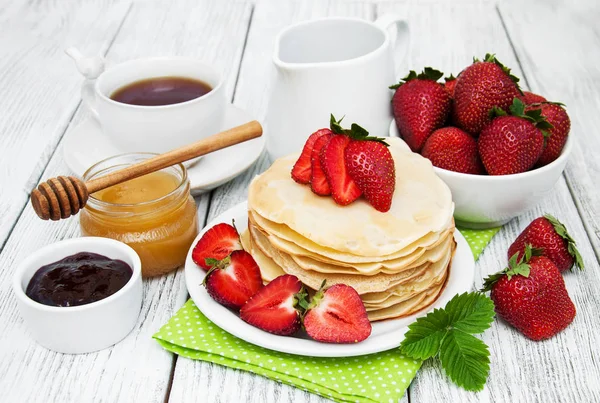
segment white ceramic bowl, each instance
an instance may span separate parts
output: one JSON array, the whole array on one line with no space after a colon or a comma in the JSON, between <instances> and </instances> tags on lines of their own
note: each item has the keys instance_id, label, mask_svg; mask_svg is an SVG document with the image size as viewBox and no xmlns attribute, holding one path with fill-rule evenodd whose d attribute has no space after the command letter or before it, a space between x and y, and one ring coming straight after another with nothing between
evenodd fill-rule
<instances>
[{"instance_id":1,"label":"white ceramic bowl","mask_svg":"<svg viewBox=\"0 0 600 403\"><path fill-rule=\"evenodd\" d=\"M458 226L477 229L494 227L502 225L532 208L549 193L560 177L565 167L572 149L574 140L570 135L559 158L546 166L523 173L497 176L464 174L434 167L435 172L450 188L455 206L454 218ZM399 137L399 133L393 120L390 126L390 136Z\"/></svg>"},{"instance_id":2,"label":"white ceramic bowl","mask_svg":"<svg viewBox=\"0 0 600 403\"><path fill-rule=\"evenodd\" d=\"M35 340L41 345L57 352L74 354L91 352L103 349L116 343L125 337L133 328L137 321L141 307L143 294L140 258L134 250L125 244L111 239L92 237L84 237L61 241L44 247L30 255L18 266L13 279L13 288L21 315ZM33 275L41 267L79 252L90 252L100 254L113 259L119 259L130 265L133 271L133 275L124 287L109 297L89 304L70 307L57 307L44 305L29 298L25 293L28 284Z\"/></svg>"}]
</instances>

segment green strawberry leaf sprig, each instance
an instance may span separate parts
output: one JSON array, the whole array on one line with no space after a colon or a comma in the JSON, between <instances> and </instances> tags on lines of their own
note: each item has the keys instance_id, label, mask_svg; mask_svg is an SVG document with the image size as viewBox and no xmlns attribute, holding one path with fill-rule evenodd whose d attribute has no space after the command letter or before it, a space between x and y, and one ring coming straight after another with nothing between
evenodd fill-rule
<instances>
[{"instance_id":1,"label":"green strawberry leaf sprig","mask_svg":"<svg viewBox=\"0 0 600 403\"><path fill-rule=\"evenodd\" d=\"M424 360L435 357L439 357L443 369L453 382L468 391L479 391L483 389L489 374L490 365L489 350L486 344L474 335L482 333L489 328L494 318L494 304L488 296L478 292L472 292L455 295L443 308L435 309L427 315L418 319L410 326L400 347L402 353L414 359Z\"/></svg>"},{"instance_id":2,"label":"green strawberry leaf sprig","mask_svg":"<svg viewBox=\"0 0 600 403\"><path fill-rule=\"evenodd\" d=\"M342 128L341 121L345 118L343 117L338 120L335 118L333 114L330 114L330 128L333 133L346 135L355 140L368 141L374 141L379 142L389 147L389 145L384 138L377 137L373 136L369 136L369 132L365 129L356 123L352 123L351 128L347 129Z\"/></svg>"}]
</instances>

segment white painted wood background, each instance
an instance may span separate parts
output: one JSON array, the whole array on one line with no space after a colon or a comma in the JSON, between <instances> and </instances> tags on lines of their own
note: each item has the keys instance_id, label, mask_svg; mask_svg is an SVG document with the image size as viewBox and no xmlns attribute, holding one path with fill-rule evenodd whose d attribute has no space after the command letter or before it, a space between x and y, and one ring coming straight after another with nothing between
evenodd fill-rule
<instances>
[{"instance_id":1,"label":"white painted wood background","mask_svg":"<svg viewBox=\"0 0 600 403\"><path fill-rule=\"evenodd\" d=\"M355 16L371 20L389 11L410 19L411 41L407 57L397 61L400 73L430 65L456 74L476 56L493 51L523 79L523 86L567 105L577 142L570 161L553 194L532 211L506 225L478 261L475 286L481 285L481 278L503 266L508 245L533 218L547 211L565 220L578 243L587 265L586 272L565 275L567 286L578 310L574 324L549 341L533 343L499 320L482 337L491 348L491 375L484 391L474 394L454 387L436 365L425 364L401 402L600 402L600 266L600 135L600 27L600 4L594 0L544 0L499 2L467 0L384 1L360 0L222 0L122 1L0 0L0 295L0 402L325 402L323 398L248 373L198 361L179 359L161 349L150 337L188 299L182 271L145 282L145 298L138 324L129 336L114 347L97 353L75 356L52 353L32 342L17 312L10 286L14 266L31 252L54 241L79 235L77 219L53 223L39 221L27 203L30 191L40 179L69 172L62 158L61 139L88 115L80 106L79 87L81 79L62 49L74 45L87 54L104 53L111 64L135 57L163 55L183 55L207 59L228 74L227 90L232 102L262 119L265 115L274 34L290 23L322 16ZM197 199L199 217L203 223L246 198L247 184L271 163L265 155L253 167L233 181Z\"/></svg>"}]
</instances>

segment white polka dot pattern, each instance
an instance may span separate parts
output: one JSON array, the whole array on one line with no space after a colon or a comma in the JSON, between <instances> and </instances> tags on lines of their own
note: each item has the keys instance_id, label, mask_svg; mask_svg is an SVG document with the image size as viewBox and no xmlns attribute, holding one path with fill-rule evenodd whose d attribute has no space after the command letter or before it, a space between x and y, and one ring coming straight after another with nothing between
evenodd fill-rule
<instances>
[{"instance_id":1,"label":"white polka dot pattern","mask_svg":"<svg viewBox=\"0 0 600 403\"><path fill-rule=\"evenodd\" d=\"M421 361L416 361L405 357L396 349L364 356L343 358L312 358L277 352L253 345L237 338L222 330L207 319L190 299L153 337L167 350L184 357L206 361L258 374L279 382L285 383L339 402L396 402L402 397L421 365ZM488 230L461 230L476 258L500 228Z\"/></svg>"}]
</instances>

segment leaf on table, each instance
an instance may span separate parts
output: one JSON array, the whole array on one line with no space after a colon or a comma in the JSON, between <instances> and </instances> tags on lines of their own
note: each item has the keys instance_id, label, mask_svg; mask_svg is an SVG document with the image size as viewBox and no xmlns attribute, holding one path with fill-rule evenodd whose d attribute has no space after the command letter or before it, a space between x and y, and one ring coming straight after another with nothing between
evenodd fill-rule
<instances>
[{"instance_id":1,"label":"leaf on table","mask_svg":"<svg viewBox=\"0 0 600 403\"><path fill-rule=\"evenodd\" d=\"M472 334L478 334L483 332L489 328L494 318L494 305L491 299L480 293L466 293L453 297L446 305L445 310L449 316L450 322L453 328Z\"/></svg>"},{"instance_id":2,"label":"leaf on table","mask_svg":"<svg viewBox=\"0 0 600 403\"><path fill-rule=\"evenodd\" d=\"M485 343L473 335L457 330L450 330L444 339L441 348L440 358L442 366L449 377L458 385L469 391L479 391L483 389L489 374L490 364L488 347Z\"/></svg>"},{"instance_id":3,"label":"leaf on table","mask_svg":"<svg viewBox=\"0 0 600 403\"><path fill-rule=\"evenodd\" d=\"M441 309L436 309L426 316L417 319L414 323L409 326L409 330L406 334L400 346L403 352L411 357L423 360L437 355L442 341L447 331L447 327L449 322L449 318L446 312Z\"/></svg>"},{"instance_id":4,"label":"leaf on table","mask_svg":"<svg viewBox=\"0 0 600 403\"><path fill-rule=\"evenodd\" d=\"M494 304L488 296L478 292L471 292L454 296L443 309L437 309L418 319L410 325L400 346L402 353L414 359L426 359L439 355L443 368L451 379L458 385L467 390L473 391L482 390L489 374L489 351L485 343L473 335L481 333L490 327L494 317Z\"/></svg>"}]
</instances>

